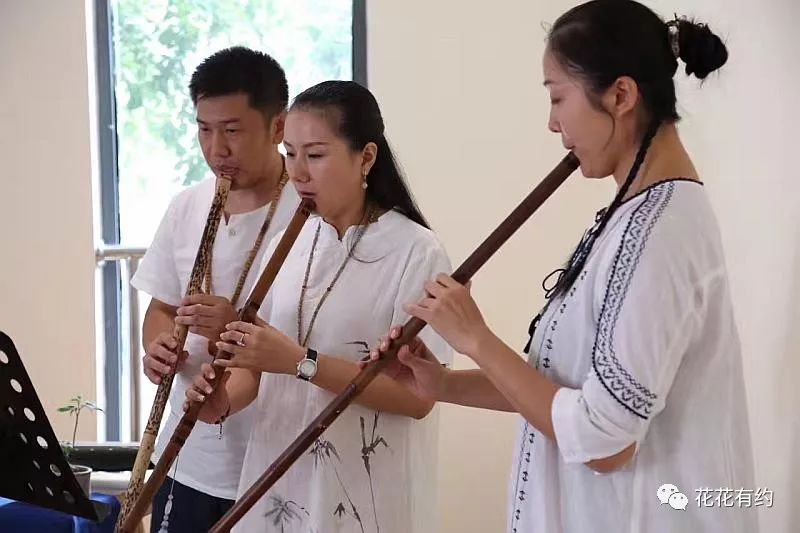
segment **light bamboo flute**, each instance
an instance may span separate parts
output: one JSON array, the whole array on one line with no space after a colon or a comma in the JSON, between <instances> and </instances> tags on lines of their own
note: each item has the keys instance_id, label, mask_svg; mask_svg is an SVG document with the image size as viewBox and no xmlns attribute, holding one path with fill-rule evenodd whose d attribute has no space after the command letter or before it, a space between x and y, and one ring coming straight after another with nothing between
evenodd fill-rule
<instances>
[{"instance_id":1,"label":"light bamboo flute","mask_svg":"<svg viewBox=\"0 0 800 533\"><path fill-rule=\"evenodd\" d=\"M427 324L419 318L412 318L404 325L401 337L391 343L389 350L382 354L381 359L367 365L334 399L313 421L215 525L209 533L228 532L304 453L344 410L396 356L398 348L409 343ZM551 195L579 165L577 158L570 152L465 261L451 276L460 283L466 283L511 236Z\"/></svg>"},{"instance_id":2,"label":"light bamboo flute","mask_svg":"<svg viewBox=\"0 0 800 533\"><path fill-rule=\"evenodd\" d=\"M130 511L118 529L119 533L132 533L141 521L147 508L156 492L163 483L171 466L174 462L196 423L203 402L191 402L188 411L184 413L151 475L132 504ZM315 207L313 200L304 199L298 207L276 248L246 301L238 314L238 319L243 322L254 323L259 309L276 276L311 212ZM217 389L225 372L217 372L211 383L212 389ZM217 359L230 359L233 355L220 349L216 355Z\"/></svg>"},{"instance_id":3,"label":"light bamboo flute","mask_svg":"<svg viewBox=\"0 0 800 533\"><path fill-rule=\"evenodd\" d=\"M117 523L117 531L130 512L133 503L141 492L146 472L150 463L164 411L169 398L174 377L174 372L164 376L157 389L144 433L142 437ZM204 275L207 269L221 217L231 185L231 179L224 176L217 179L215 192L187 286L186 296L201 293ZM176 347L173 351L177 356L182 353L188 333L188 326L176 324L173 334L176 340Z\"/></svg>"}]
</instances>

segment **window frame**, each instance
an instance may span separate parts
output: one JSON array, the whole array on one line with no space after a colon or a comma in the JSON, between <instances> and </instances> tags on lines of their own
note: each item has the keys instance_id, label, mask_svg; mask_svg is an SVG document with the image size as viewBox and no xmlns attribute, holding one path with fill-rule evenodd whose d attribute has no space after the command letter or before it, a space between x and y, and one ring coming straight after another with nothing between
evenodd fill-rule
<instances>
[{"instance_id":1,"label":"window frame","mask_svg":"<svg viewBox=\"0 0 800 533\"><path fill-rule=\"evenodd\" d=\"M139 440L140 435L134 435L135 429L141 429L135 416L131 416L131 429L123 428L122 421L130 417L123 415L123 409L131 410L131 401L137 401L138 392L131 391L132 398L123 398L123 391L132 389L130 383L125 382L127 372L142 372L137 362L124 360L129 349L122 344L124 323L123 319L128 313L123 307L125 299L121 263L117 260L104 260L109 249L120 246L119 189L118 147L114 72L113 15L109 0L95 0L95 45L97 76L97 111L99 130L98 134L100 217L102 243L97 253L102 303L102 324L97 330L103 341L97 344L105 351L96 359L103 362L103 391L98 393L104 400L104 436L107 441L119 441L121 436L130 435L130 440ZM352 0L352 76L355 81L367 87L367 27L366 0Z\"/></svg>"}]
</instances>

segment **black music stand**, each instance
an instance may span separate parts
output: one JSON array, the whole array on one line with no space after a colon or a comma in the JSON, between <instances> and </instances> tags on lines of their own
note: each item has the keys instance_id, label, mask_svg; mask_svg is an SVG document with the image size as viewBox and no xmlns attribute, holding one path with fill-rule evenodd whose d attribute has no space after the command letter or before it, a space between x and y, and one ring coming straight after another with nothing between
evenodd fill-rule
<instances>
[{"instance_id":1,"label":"black music stand","mask_svg":"<svg viewBox=\"0 0 800 533\"><path fill-rule=\"evenodd\" d=\"M66 459L14 344L6 334L0 331L0 473L0 496L99 522L106 518L111 510L109 506L89 499L76 480Z\"/></svg>"}]
</instances>

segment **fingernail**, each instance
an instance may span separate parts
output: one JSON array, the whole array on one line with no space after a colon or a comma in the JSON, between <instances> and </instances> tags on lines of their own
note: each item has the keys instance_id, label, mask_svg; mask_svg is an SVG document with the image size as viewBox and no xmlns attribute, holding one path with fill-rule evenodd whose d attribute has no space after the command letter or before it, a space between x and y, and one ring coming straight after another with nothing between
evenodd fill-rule
<instances>
[{"instance_id":1,"label":"fingernail","mask_svg":"<svg viewBox=\"0 0 800 533\"><path fill-rule=\"evenodd\" d=\"M204 389L207 394L211 394L212 392L212 388L209 386L208 386Z\"/></svg>"},{"instance_id":2,"label":"fingernail","mask_svg":"<svg viewBox=\"0 0 800 533\"><path fill-rule=\"evenodd\" d=\"M211 379L214 379L215 377L215 375L212 371L209 375L210 380Z\"/></svg>"}]
</instances>

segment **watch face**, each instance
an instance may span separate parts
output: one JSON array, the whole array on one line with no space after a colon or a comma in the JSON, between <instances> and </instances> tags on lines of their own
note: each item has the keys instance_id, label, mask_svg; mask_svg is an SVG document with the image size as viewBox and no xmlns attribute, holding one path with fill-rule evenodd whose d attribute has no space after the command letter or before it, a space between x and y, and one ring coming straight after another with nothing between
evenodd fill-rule
<instances>
[{"instance_id":1,"label":"watch face","mask_svg":"<svg viewBox=\"0 0 800 533\"><path fill-rule=\"evenodd\" d=\"M317 366L315 361L309 359L305 359L299 362L298 369L298 373L305 377L313 377L316 373Z\"/></svg>"}]
</instances>

